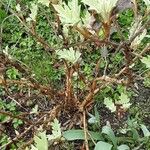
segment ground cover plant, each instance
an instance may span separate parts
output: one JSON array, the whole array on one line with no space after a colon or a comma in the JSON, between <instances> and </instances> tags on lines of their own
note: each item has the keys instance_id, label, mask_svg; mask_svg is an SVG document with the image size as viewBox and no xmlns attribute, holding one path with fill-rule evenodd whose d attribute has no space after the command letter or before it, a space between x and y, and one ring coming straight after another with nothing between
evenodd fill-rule
<instances>
[{"instance_id":1,"label":"ground cover plant","mask_svg":"<svg viewBox=\"0 0 150 150\"><path fill-rule=\"evenodd\" d=\"M79 150L150 150L150 103L150 52L150 0L79 0L1 0L0 3L0 149L21 150L58 150Z\"/></svg>"}]
</instances>

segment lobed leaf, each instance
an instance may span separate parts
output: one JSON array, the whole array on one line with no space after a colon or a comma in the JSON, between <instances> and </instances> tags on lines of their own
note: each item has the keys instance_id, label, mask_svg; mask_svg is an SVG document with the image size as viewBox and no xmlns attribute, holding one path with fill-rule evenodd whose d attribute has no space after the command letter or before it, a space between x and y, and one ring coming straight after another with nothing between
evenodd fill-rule
<instances>
[{"instance_id":1,"label":"lobed leaf","mask_svg":"<svg viewBox=\"0 0 150 150\"><path fill-rule=\"evenodd\" d=\"M56 51L56 53L59 57L59 59L65 59L67 61L71 62L73 64L77 62L81 55L82 54L78 51L73 50L72 46L71 48L68 49L70 50L63 49L65 50L60 50Z\"/></svg>"},{"instance_id":2,"label":"lobed leaf","mask_svg":"<svg viewBox=\"0 0 150 150\"><path fill-rule=\"evenodd\" d=\"M78 0L71 0L73 1L70 1L69 0L68 5L65 3L61 3L57 5L53 5L59 16L62 23L66 25L73 26L79 23L80 21L80 10L81 6L79 5L78 4Z\"/></svg>"},{"instance_id":3,"label":"lobed leaf","mask_svg":"<svg viewBox=\"0 0 150 150\"><path fill-rule=\"evenodd\" d=\"M141 59L142 63L144 63L148 69L149 67L150 69L150 55L146 56L148 57L144 57Z\"/></svg>"},{"instance_id":4,"label":"lobed leaf","mask_svg":"<svg viewBox=\"0 0 150 150\"><path fill-rule=\"evenodd\" d=\"M111 98L105 98L104 101L104 103L109 110L111 110L111 112L115 112L116 111L116 107L114 103Z\"/></svg>"},{"instance_id":5,"label":"lobed leaf","mask_svg":"<svg viewBox=\"0 0 150 150\"><path fill-rule=\"evenodd\" d=\"M103 22L105 23L109 22L111 14L111 13L113 9L116 5L118 0L95 0L89 1L91 0L82 0L83 3L89 6L89 10L94 10L99 14L101 15L102 19Z\"/></svg>"}]
</instances>

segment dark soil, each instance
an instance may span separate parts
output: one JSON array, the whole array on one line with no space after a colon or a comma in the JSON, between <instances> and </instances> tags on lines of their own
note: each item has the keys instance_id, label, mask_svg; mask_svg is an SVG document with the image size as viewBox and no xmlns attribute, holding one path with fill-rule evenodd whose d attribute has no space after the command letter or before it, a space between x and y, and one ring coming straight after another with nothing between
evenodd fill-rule
<instances>
[{"instance_id":1,"label":"dark soil","mask_svg":"<svg viewBox=\"0 0 150 150\"><path fill-rule=\"evenodd\" d=\"M138 89L134 90L135 95L132 97L131 101L132 105L129 110L125 112L122 114L121 118L118 118L118 114L114 113L110 113L112 112L106 108L104 104L102 104L98 105L98 109L100 116L101 126L102 126L106 125L107 121L109 121L113 129L116 130L125 125L128 118L128 117L132 117L134 118L138 113L138 117L141 121L143 123L150 128L150 88L145 87L142 82L143 81L137 81L137 85Z\"/></svg>"},{"instance_id":2,"label":"dark soil","mask_svg":"<svg viewBox=\"0 0 150 150\"><path fill-rule=\"evenodd\" d=\"M136 96L134 96L132 100L132 104L133 104L129 110L123 114L121 118L118 118L118 115L114 113L111 113L102 103L99 107L98 105L98 109L100 116L101 126L107 125L106 124L106 122L109 121L114 131L115 131L126 124L127 117L130 116L138 114L138 116L142 121L143 123L149 127L150 127L150 88L145 88L141 81L139 82L138 83L138 88L136 92ZM34 106L37 105L40 112L46 111L50 111L56 104L47 97L41 94L36 93L36 91L33 91L33 94L30 95L30 98L27 93L25 93L20 95L20 93L13 96L15 100L19 102L21 106L23 106L28 112L29 113ZM82 123L80 119L80 115L75 118L74 119L76 111L72 114L68 114L67 112L61 111L59 115L59 120L61 124L62 129L66 130L73 127L78 128L79 128ZM15 130L12 123L11 119L10 122L4 123L3 126L6 132L9 137L14 138L16 135ZM28 140L33 137L34 133L34 130L31 130L23 137L25 141ZM17 130L20 134L22 132L29 126L25 124L24 124L17 128ZM36 116L32 115L28 115L27 114L26 119L30 119L33 121L38 119L42 115ZM25 110L17 105L17 110L22 113L26 111ZM47 131L50 132L52 131Z\"/></svg>"},{"instance_id":3,"label":"dark soil","mask_svg":"<svg viewBox=\"0 0 150 150\"><path fill-rule=\"evenodd\" d=\"M137 97L136 95L133 99L133 105L135 109L136 107L139 113L139 116L143 121L146 125L150 127L150 88L146 88L141 81L139 82L138 83L138 88L137 92L138 90Z\"/></svg>"}]
</instances>

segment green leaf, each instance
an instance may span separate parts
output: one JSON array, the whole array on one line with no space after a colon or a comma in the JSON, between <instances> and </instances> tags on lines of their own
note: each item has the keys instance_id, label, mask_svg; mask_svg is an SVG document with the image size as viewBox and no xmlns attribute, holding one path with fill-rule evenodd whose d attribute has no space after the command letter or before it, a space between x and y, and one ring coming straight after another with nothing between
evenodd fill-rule
<instances>
[{"instance_id":1,"label":"green leaf","mask_svg":"<svg viewBox=\"0 0 150 150\"><path fill-rule=\"evenodd\" d=\"M85 139L84 132L85 131L78 129L80 130L69 130L65 131L62 133L63 137L69 141L78 140L84 140ZM102 138L100 134L96 132L89 131L90 136L94 139L92 140L102 140ZM87 138L90 139L90 138L91 137Z\"/></svg>"},{"instance_id":2,"label":"green leaf","mask_svg":"<svg viewBox=\"0 0 150 150\"><path fill-rule=\"evenodd\" d=\"M50 1L51 0L38 0L38 3L40 3L48 7L49 7Z\"/></svg>"},{"instance_id":3,"label":"green leaf","mask_svg":"<svg viewBox=\"0 0 150 150\"><path fill-rule=\"evenodd\" d=\"M142 25L141 17L139 17L135 19L132 24L129 32L129 40L133 38L132 37L136 35L139 31L141 29ZM136 37L132 42L130 46L132 49L137 49L137 47L141 44L142 40L146 37L147 31L145 28L142 33L137 36Z\"/></svg>"},{"instance_id":4,"label":"green leaf","mask_svg":"<svg viewBox=\"0 0 150 150\"><path fill-rule=\"evenodd\" d=\"M132 128L130 129L133 135L133 138L136 142L140 137L137 130L134 128Z\"/></svg>"},{"instance_id":5,"label":"green leaf","mask_svg":"<svg viewBox=\"0 0 150 150\"><path fill-rule=\"evenodd\" d=\"M3 10L0 8L0 23L2 23L3 19L5 19L7 17L7 13Z\"/></svg>"},{"instance_id":6,"label":"green leaf","mask_svg":"<svg viewBox=\"0 0 150 150\"><path fill-rule=\"evenodd\" d=\"M149 137L150 136L150 132L145 125L141 124L141 128L143 132L144 136L145 137Z\"/></svg>"},{"instance_id":7,"label":"green leaf","mask_svg":"<svg viewBox=\"0 0 150 150\"><path fill-rule=\"evenodd\" d=\"M73 50L72 46L71 48L68 49L70 50L63 49L65 50L60 50L56 51L56 53L59 57L59 59L65 59L67 61L71 62L73 64L77 62L81 55L82 54L78 51Z\"/></svg>"},{"instance_id":8,"label":"green leaf","mask_svg":"<svg viewBox=\"0 0 150 150\"><path fill-rule=\"evenodd\" d=\"M87 114L91 117L88 119L88 123L92 124L96 124L100 125L100 123L99 114L97 109L96 106L94 108L95 116L89 113Z\"/></svg>"},{"instance_id":9,"label":"green leaf","mask_svg":"<svg viewBox=\"0 0 150 150\"><path fill-rule=\"evenodd\" d=\"M119 96L120 102L119 100L120 104L129 103L130 99L129 99L127 94L123 93L121 93L120 98Z\"/></svg>"},{"instance_id":10,"label":"green leaf","mask_svg":"<svg viewBox=\"0 0 150 150\"><path fill-rule=\"evenodd\" d=\"M37 148L33 145L31 145L31 150L38 150L38 148ZM28 148L27 150L29 150Z\"/></svg>"},{"instance_id":11,"label":"green leaf","mask_svg":"<svg viewBox=\"0 0 150 150\"><path fill-rule=\"evenodd\" d=\"M97 143L94 149L95 150L111 150L113 146L113 145L110 144L102 141L101 141Z\"/></svg>"},{"instance_id":12,"label":"green leaf","mask_svg":"<svg viewBox=\"0 0 150 150\"><path fill-rule=\"evenodd\" d=\"M54 140L62 138L61 137L61 127L59 122L55 117L54 122L51 123L52 129L52 135L47 135L49 141L50 140Z\"/></svg>"},{"instance_id":13,"label":"green leaf","mask_svg":"<svg viewBox=\"0 0 150 150\"><path fill-rule=\"evenodd\" d=\"M141 44L142 40L146 37L147 31L146 29L144 30L143 31L139 36L137 36L131 44L131 46L133 49L137 49L137 47Z\"/></svg>"},{"instance_id":14,"label":"green leaf","mask_svg":"<svg viewBox=\"0 0 150 150\"><path fill-rule=\"evenodd\" d=\"M73 0L68 2L68 6L67 7L66 3L61 3L57 5L53 5L56 11L57 11L61 21L63 24L70 25L72 26L75 25L80 22L81 18L80 20L80 10L81 6L79 5L78 4L78 0Z\"/></svg>"},{"instance_id":15,"label":"green leaf","mask_svg":"<svg viewBox=\"0 0 150 150\"><path fill-rule=\"evenodd\" d=\"M98 14L100 14L103 20L103 22L108 23L106 22L110 22L109 21L111 14L112 11L114 7L115 7L118 0L82 0L83 3L87 5L88 5L90 10L94 10L97 11Z\"/></svg>"},{"instance_id":16,"label":"green leaf","mask_svg":"<svg viewBox=\"0 0 150 150\"><path fill-rule=\"evenodd\" d=\"M80 140L84 140L85 139L84 136L84 131L82 130L69 130L65 131L62 133L64 138L68 140L66 141Z\"/></svg>"},{"instance_id":17,"label":"green leaf","mask_svg":"<svg viewBox=\"0 0 150 150\"><path fill-rule=\"evenodd\" d=\"M38 105L35 105L33 109L32 107L32 111L30 112L31 114L34 113L34 114L38 113Z\"/></svg>"},{"instance_id":18,"label":"green leaf","mask_svg":"<svg viewBox=\"0 0 150 150\"><path fill-rule=\"evenodd\" d=\"M37 4L32 3L31 6L30 10L31 12L31 13L27 19L25 20L30 21L32 21L30 20L36 21L36 19L38 8Z\"/></svg>"},{"instance_id":19,"label":"green leaf","mask_svg":"<svg viewBox=\"0 0 150 150\"><path fill-rule=\"evenodd\" d=\"M88 120L89 125L90 124L94 124L98 123L98 122L95 116L89 113L90 118Z\"/></svg>"},{"instance_id":20,"label":"green leaf","mask_svg":"<svg viewBox=\"0 0 150 150\"><path fill-rule=\"evenodd\" d=\"M89 24L89 20L91 16L91 15L87 10L83 18L82 17L83 25L84 26L88 28L90 28ZM92 20L95 21L95 19Z\"/></svg>"},{"instance_id":21,"label":"green leaf","mask_svg":"<svg viewBox=\"0 0 150 150\"><path fill-rule=\"evenodd\" d=\"M34 145L32 145L31 144L31 149L30 149L27 147L26 146L25 150L37 150L33 148L32 147Z\"/></svg>"},{"instance_id":22,"label":"green leaf","mask_svg":"<svg viewBox=\"0 0 150 150\"><path fill-rule=\"evenodd\" d=\"M100 116L96 106L94 108L96 123L97 122L99 126L100 124Z\"/></svg>"},{"instance_id":23,"label":"green leaf","mask_svg":"<svg viewBox=\"0 0 150 150\"><path fill-rule=\"evenodd\" d=\"M147 7L148 12L150 9L150 0L143 0L145 3Z\"/></svg>"},{"instance_id":24,"label":"green leaf","mask_svg":"<svg viewBox=\"0 0 150 150\"><path fill-rule=\"evenodd\" d=\"M107 125L102 128L102 133L106 134L113 143L114 146L117 147L117 140L113 131L110 126Z\"/></svg>"},{"instance_id":25,"label":"green leaf","mask_svg":"<svg viewBox=\"0 0 150 150\"><path fill-rule=\"evenodd\" d=\"M127 145L121 144L123 145L118 146L117 149L118 150L130 150L129 146Z\"/></svg>"},{"instance_id":26,"label":"green leaf","mask_svg":"<svg viewBox=\"0 0 150 150\"><path fill-rule=\"evenodd\" d=\"M148 69L149 67L150 69L150 55L146 56L148 57L144 57L141 59L142 63L144 63Z\"/></svg>"},{"instance_id":27,"label":"green leaf","mask_svg":"<svg viewBox=\"0 0 150 150\"><path fill-rule=\"evenodd\" d=\"M20 77L19 71L17 69L13 68L10 69L6 71L6 75L7 75L9 79L18 79L16 78Z\"/></svg>"},{"instance_id":28,"label":"green leaf","mask_svg":"<svg viewBox=\"0 0 150 150\"><path fill-rule=\"evenodd\" d=\"M18 4L16 5L16 9L19 13L21 11L21 7L20 4Z\"/></svg>"},{"instance_id":29,"label":"green leaf","mask_svg":"<svg viewBox=\"0 0 150 150\"><path fill-rule=\"evenodd\" d=\"M111 110L111 112L115 112L116 111L116 107L115 104L114 104L112 99L110 98L105 98L104 101L104 103L109 110Z\"/></svg>"},{"instance_id":30,"label":"green leaf","mask_svg":"<svg viewBox=\"0 0 150 150\"><path fill-rule=\"evenodd\" d=\"M115 102L117 103L115 104L121 104L123 108L127 109L128 108L129 108L131 104L130 102L129 104L130 100L127 94L123 93L121 93L121 95L119 97L120 100Z\"/></svg>"},{"instance_id":31,"label":"green leaf","mask_svg":"<svg viewBox=\"0 0 150 150\"><path fill-rule=\"evenodd\" d=\"M42 132L40 132L37 137L36 135L34 138L35 146L31 146L35 149L32 150L36 149L34 150L48 150L48 142L46 134L46 131Z\"/></svg>"}]
</instances>

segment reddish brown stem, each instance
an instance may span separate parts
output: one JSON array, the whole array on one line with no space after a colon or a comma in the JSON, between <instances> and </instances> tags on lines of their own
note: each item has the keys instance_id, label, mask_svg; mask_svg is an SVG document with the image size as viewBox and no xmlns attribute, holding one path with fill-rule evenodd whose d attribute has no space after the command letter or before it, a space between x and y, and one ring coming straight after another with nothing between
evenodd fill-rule
<instances>
[{"instance_id":1,"label":"reddish brown stem","mask_svg":"<svg viewBox=\"0 0 150 150\"><path fill-rule=\"evenodd\" d=\"M129 46L125 45L124 52L126 64L126 75L128 79L128 84L127 85L131 84L133 81L133 75L132 71L130 67L132 61L131 48L130 50Z\"/></svg>"},{"instance_id":2,"label":"reddish brown stem","mask_svg":"<svg viewBox=\"0 0 150 150\"><path fill-rule=\"evenodd\" d=\"M104 30L105 34L105 38L106 40L109 39L110 33L110 27L111 27L109 23L103 23Z\"/></svg>"},{"instance_id":3,"label":"reddish brown stem","mask_svg":"<svg viewBox=\"0 0 150 150\"><path fill-rule=\"evenodd\" d=\"M63 62L65 62L66 70L66 90L65 94L66 92L65 105L66 110L67 109L71 109L72 111L72 107L74 109L76 104L74 95L73 90L72 82L72 78L74 71L73 67L71 67L73 66L69 67L66 61Z\"/></svg>"}]
</instances>

